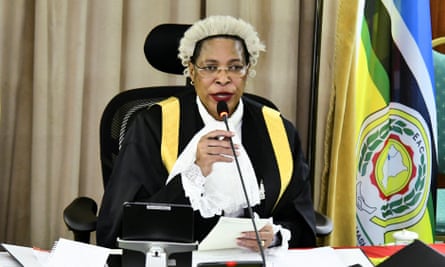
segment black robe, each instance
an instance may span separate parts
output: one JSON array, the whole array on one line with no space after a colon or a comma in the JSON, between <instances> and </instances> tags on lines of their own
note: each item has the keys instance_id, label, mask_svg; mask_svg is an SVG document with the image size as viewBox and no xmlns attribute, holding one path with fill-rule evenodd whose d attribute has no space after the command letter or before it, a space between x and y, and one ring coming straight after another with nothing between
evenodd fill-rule
<instances>
[{"instance_id":1,"label":"black robe","mask_svg":"<svg viewBox=\"0 0 445 267\"><path fill-rule=\"evenodd\" d=\"M112 174L106 186L99 213L99 217L97 225L97 244L103 246L112 248L116 246L116 238L120 236L123 207L123 203L129 201L139 201L169 203L189 203L182 186L180 175L175 176L166 186L165 182L168 176L168 172L161 159L162 113L160 106L154 106L138 114L127 133L122 147L114 166ZM294 126L288 120L283 119L294 161L293 173L287 188L277 204L275 205L280 192L280 176L273 149L261 110L261 105L243 97L244 107L244 113L242 123L242 143L249 156L259 182L263 180L266 198L253 210L263 218L273 217L274 223L279 224L291 231L292 237L289 243L289 247L315 247L315 221L310 182L308 175L308 167L304 159L298 134ZM180 104L179 155L198 131L204 126L196 105L196 94L192 92L179 97ZM218 216L205 219L196 210L195 215L195 236L198 241L202 240L217 222Z\"/></svg>"}]
</instances>

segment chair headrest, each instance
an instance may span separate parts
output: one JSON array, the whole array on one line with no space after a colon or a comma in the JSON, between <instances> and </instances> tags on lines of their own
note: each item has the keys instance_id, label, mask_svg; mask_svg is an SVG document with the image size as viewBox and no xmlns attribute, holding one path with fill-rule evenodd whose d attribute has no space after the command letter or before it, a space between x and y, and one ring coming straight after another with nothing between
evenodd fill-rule
<instances>
[{"instance_id":1,"label":"chair headrest","mask_svg":"<svg viewBox=\"0 0 445 267\"><path fill-rule=\"evenodd\" d=\"M147 60L155 69L171 74L183 74L184 68L182 65L181 61L177 56L179 52L178 49L180 40L185 32L191 25L181 24L161 24L152 29L147 36L144 45L144 52Z\"/></svg>"}]
</instances>

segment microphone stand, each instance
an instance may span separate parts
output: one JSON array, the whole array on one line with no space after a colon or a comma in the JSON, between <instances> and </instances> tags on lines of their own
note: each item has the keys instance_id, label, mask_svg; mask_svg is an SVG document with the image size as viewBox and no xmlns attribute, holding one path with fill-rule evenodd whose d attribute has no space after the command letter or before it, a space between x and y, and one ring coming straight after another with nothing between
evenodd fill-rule
<instances>
[{"instance_id":1,"label":"microphone stand","mask_svg":"<svg viewBox=\"0 0 445 267\"><path fill-rule=\"evenodd\" d=\"M255 221L253 212L250 203L245 184L242 175L239 163L238 158L236 154L232 138L229 138L230 143L232 151L233 152L237 168L242 186L247 205L248 212L252 222L256 237L256 239L260 252L263 264L264 267L266 267L266 263L263 246L262 247L261 241L257 227ZM227 131L230 131L227 119L227 113L222 113L222 117L226 127Z\"/></svg>"}]
</instances>

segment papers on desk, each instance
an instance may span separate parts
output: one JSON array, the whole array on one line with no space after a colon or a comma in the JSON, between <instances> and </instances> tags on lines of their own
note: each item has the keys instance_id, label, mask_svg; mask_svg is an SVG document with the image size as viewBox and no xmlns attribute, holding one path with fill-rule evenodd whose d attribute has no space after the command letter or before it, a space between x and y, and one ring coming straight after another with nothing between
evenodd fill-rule
<instances>
[{"instance_id":1,"label":"papers on desk","mask_svg":"<svg viewBox=\"0 0 445 267\"><path fill-rule=\"evenodd\" d=\"M192 258L192 267L197 267L199 263L219 262L236 261L251 261L260 260L261 262L261 257L259 253L256 253L248 250L242 249L222 249L220 250L215 250L193 251ZM269 267L269 265L266 266Z\"/></svg>"},{"instance_id":2,"label":"papers on desk","mask_svg":"<svg viewBox=\"0 0 445 267\"><path fill-rule=\"evenodd\" d=\"M8 252L0 252L0 267L21 267L21 265L13 258L12 258Z\"/></svg>"},{"instance_id":3,"label":"papers on desk","mask_svg":"<svg viewBox=\"0 0 445 267\"><path fill-rule=\"evenodd\" d=\"M347 267L355 264L359 264L364 267L371 267L373 266L361 250L357 248L351 249L334 249L330 247L318 247L320 248L306 249L293 249L274 254L270 254L266 249L266 267L292 267L296 266L301 267ZM195 251L194 250L192 266L195 267L200 263L211 262L244 261L261 260L260 254L242 249L225 249L223 250Z\"/></svg>"},{"instance_id":4,"label":"papers on desk","mask_svg":"<svg viewBox=\"0 0 445 267\"><path fill-rule=\"evenodd\" d=\"M7 244L2 244L2 245L11 256L15 259L18 266L23 266L44 267L37 256L35 256L41 253L45 253L49 255L49 252L45 252L39 251L29 247L20 246Z\"/></svg>"},{"instance_id":5,"label":"papers on desk","mask_svg":"<svg viewBox=\"0 0 445 267\"><path fill-rule=\"evenodd\" d=\"M348 266L340 259L333 248L329 247L319 247L321 248L289 250L287 253L273 257L273 265L266 267L289 267L293 266L306 267L344 267Z\"/></svg>"},{"instance_id":6,"label":"papers on desk","mask_svg":"<svg viewBox=\"0 0 445 267\"><path fill-rule=\"evenodd\" d=\"M236 239L240 236L242 232L250 231L254 231L252 222L250 218L242 218L226 217L222 216L219 220L215 227L209 233L204 240L202 240L198 246L198 250L204 251L205 250L226 249L237 248ZM271 220L267 219L256 219L255 222L257 229L259 230L267 224Z\"/></svg>"},{"instance_id":7,"label":"papers on desk","mask_svg":"<svg viewBox=\"0 0 445 267\"><path fill-rule=\"evenodd\" d=\"M62 266L67 267L77 267L81 266L86 267L101 267L105 266L108 257L110 253L110 249L74 241L61 238L56 243L51 252L38 250L32 248L7 244L1 244L15 260L25 267L58 267Z\"/></svg>"},{"instance_id":8,"label":"papers on desk","mask_svg":"<svg viewBox=\"0 0 445 267\"><path fill-rule=\"evenodd\" d=\"M363 267L372 267L374 266L367 256L365 254L360 248L340 248L335 250L336 253L347 266L351 266L355 264L358 264Z\"/></svg>"},{"instance_id":9,"label":"papers on desk","mask_svg":"<svg viewBox=\"0 0 445 267\"><path fill-rule=\"evenodd\" d=\"M65 239L61 238L57 243L51 252L49 259L49 267L57 267L61 266L70 267L77 267L81 266L90 267L101 267L105 266L108 257L110 252L110 249L98 246L83 243Z\"/></svg>"},{"instance_id":10,"label":"papers on desk","mask_svg":"<svg viewBox=\"0 0 445 267\"><path fill-rule=\"evenodd\" d=\"M195 267L200 263L238 261L261 261L260 253L237 247L236 240L242 232L249 231L253 231L253 226L250 218L233 218L224 216L219 219L217 224L208 235L198 246L198 250L193 252L193 259L192 266ZM371 267L373 266L363 252L359 248L343 249L334 249L330 247L321 247L309 249L298 249L284 250L279 248L265 249L266 263L267 267L292 267L296 266L303 267L323 267L327 266L334 267L344 267L356 264L360 264L364 267ZM258 230L265 226L271 220L267 219L259 219L255 221Z\"/></svg>"}]
</instances>

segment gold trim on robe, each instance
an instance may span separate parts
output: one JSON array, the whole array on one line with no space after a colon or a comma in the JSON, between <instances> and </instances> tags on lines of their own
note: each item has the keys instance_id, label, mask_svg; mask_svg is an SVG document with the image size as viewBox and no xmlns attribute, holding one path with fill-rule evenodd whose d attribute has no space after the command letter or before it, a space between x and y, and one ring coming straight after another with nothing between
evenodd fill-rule
<instances>
[{"instance_id":1,"label":"gold trim on robe","mask_svg":"<svg viewBox=\"0 0 445 267\"><path fill-rule=\"evenodd\" d=\"M271 108L264 106L262 110L267 129L271 140L280 175L281 186L280 187L280 192L274 205L275 208L287 187L291 179L293 170L293 162L292 153L289 144L285 128L279 112ZM162 159L168 171L170 173L178 156L179 132L180 110L179 100L175 97L171 97L158 103L162 109L162 136L161 151Z\"/></svg>"}]
</instances>

